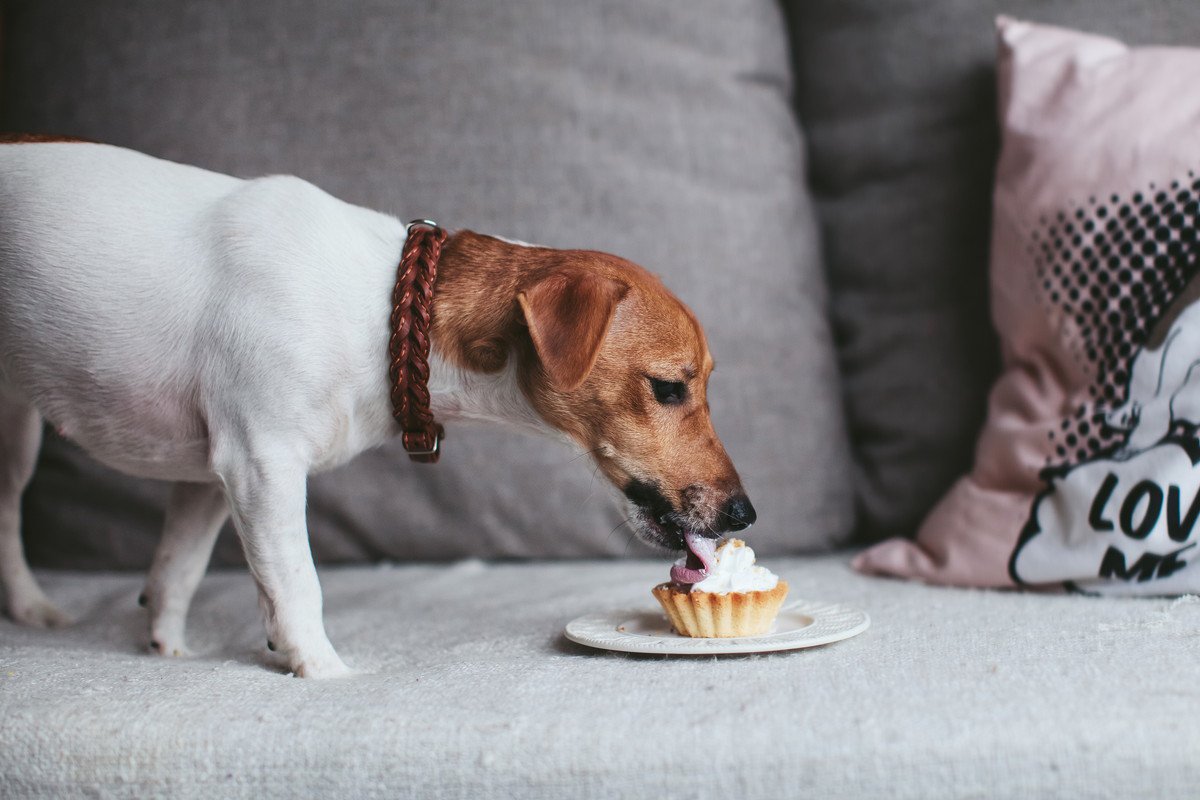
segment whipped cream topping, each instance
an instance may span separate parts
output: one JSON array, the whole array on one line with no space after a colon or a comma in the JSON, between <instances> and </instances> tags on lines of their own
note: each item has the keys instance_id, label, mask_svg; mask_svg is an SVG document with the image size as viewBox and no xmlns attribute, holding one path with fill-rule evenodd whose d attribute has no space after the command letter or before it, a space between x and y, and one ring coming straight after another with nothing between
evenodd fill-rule
<instances>
[{"instance_id":1,"label":"whipped cream topping","mask_svg":"<svg viewBox=\"0 0 1200 800\"><path fill-rule=\"evenodd\" d=\"M729 539L715 549L711 557L706 559L703 579L691 584L691 591L714 593L769 591L778 584L778 577L764 567L756 565L754 551L740 539ZM676 562L676 567L685 566L685 558Z\"/></svg>"}]
</instances>

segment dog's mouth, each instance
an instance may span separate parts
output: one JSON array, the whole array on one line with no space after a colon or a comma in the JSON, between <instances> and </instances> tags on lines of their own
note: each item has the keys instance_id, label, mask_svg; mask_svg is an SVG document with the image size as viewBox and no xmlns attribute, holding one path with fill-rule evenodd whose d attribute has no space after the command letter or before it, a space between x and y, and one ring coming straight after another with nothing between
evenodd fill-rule
<instances>
[{"instance_id":1,"label":"dog's mouth","mask_svg":"<svg viewBox=\"0 0 1200 800\"><path fill-rule=\"evenodd\" d=\"M648 544L675 552L683 551L684 557L675 563L670 571L672 580L681 584L693 584L702 581L713 567L716 547L716 534L696 531L682 525L677 513L657 488L650 484L635 482L626 487L625 493L634 506L631 520L635 533Z\"/></svg>"},{"instance_id":2,"label":"dog's mouth","mask_svg":"<svg viewBox=\"0 0 1200 800\"><path fill-rule=\"evenodd\" d=\"M670 572L671 578L674 582L681 584L694 584L703 581L714 567L716 546L716 540L696 533L689 532L684 534L686 553L685 557L673 565Z\"/></svg>"}]
</instances>

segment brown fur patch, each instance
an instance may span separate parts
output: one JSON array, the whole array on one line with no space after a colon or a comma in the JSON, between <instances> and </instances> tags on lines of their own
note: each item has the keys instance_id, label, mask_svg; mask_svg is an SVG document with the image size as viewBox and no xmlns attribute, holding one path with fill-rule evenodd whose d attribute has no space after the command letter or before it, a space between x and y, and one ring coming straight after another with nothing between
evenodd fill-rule
<instances>
[{"instance_id":1,"label":"brown fur patch","mask_svg":"<svg viewBox=\"0 0 1200 800\"><path fill-rule=\"evenodd\" d=\"M62 142L95 144L96 142L90 140L74 137L35 133L6 133L0 132L0 144L58 143Z\"/></svg>"},{"instance_id":2,"label":"brown fur patch","mask_svg":"<svg viewBox=\"0 0 1200 800\"><path fill-rule=\"evenodd\" d=\"M592 370L616 310L617 305L629 290L628 284L584 270L575 270L570 272L557 272L520 292L517 298L532 341L544 369L558 390L571 391L578 387Z\"/></svg>"},{"instance_id":3,"label":"brown fur patch","mask_svg":"<svg viewBox=\"0 0 1200 800\"><path fill-rule=\"evenodd\" d=\"M433 321L433 341L442 356L464 369L492 373L505 367L509 353L515 354L521 388L542 418L592 452L603 473L620 488L635 480L655 483L673 506L697 528L716 526L722 503L741 489L740 480L713 428L705 393L713 363L702 328L692 313L655 276L633 263L601 252L520 246L464 230L451 236L443 250ZM654 399L651 378L686 383L685 402L666 406ZM547 346L543 328L551 319L553 345ZM567 363L563 374L553 360L561 357ZM607 306L615 300L611 318Z\"/></svg>"}]
</instances>

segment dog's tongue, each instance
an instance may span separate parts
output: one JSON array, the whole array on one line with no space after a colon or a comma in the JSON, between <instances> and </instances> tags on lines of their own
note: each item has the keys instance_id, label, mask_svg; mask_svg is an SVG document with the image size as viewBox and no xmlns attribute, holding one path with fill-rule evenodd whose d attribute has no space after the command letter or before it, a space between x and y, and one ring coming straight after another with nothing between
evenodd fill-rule
<instances>
[{"instance_id":1,"label":"dog's tongue","mask_svg":"<svg viewBox=\"0 0 1200 800\"><path fill-rule=\"evenodd\" d=\"M692 584L700 582L706 578L709 571L713 566L716 543L714 539L708 538L692 532L686 532L684 536L686 551L686 556L682 563L677 563L671 567L671 578L674 582L682 584Z\"/></svg>"}]
</instances>

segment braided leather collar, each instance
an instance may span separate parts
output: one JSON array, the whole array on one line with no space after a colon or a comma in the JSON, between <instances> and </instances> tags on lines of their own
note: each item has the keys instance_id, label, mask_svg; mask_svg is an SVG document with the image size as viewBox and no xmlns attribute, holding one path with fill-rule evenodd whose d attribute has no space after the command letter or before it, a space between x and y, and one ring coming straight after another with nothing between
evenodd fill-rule
<instances>
[{"instance_id":1,"label":"braided leather collar","mask_svg":"<svg viewBox=\"0 0 1200 800\"><path fill-rule=\"evenodd\" d=\"M444 430L434 419L430 407L429 379L430 327L433 297L441 249L448 236L446 231L430 220L414 220L408 224L408 233L397 272L397 278L392 298L391 335L389 345L392 413L402 430L402 444L414 462L437 463Z\"/></svg>"}]
</instances>

